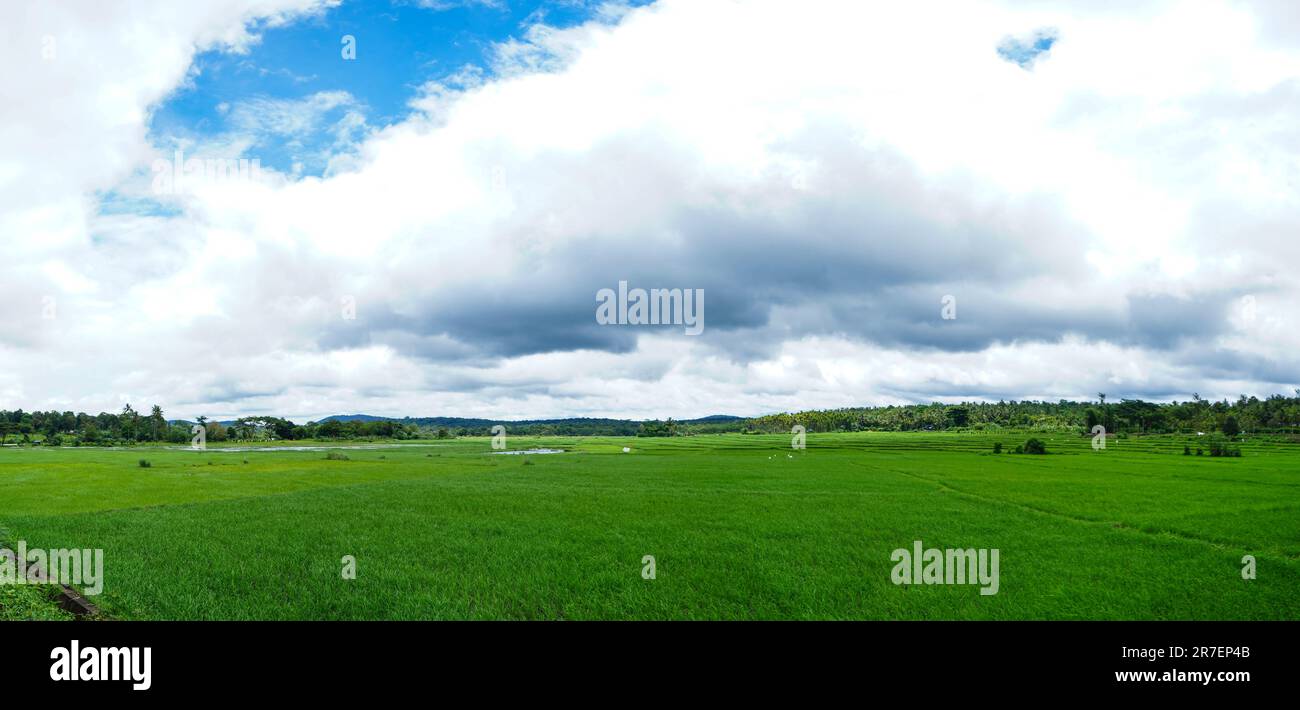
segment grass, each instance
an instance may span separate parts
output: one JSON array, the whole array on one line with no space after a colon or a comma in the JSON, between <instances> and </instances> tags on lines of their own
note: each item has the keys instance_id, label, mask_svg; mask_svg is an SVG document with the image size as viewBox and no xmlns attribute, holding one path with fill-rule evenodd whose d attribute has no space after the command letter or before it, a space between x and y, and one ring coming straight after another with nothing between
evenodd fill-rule
<instances>
[{"instance_id":1,"label":"grass","mask_svg":"<svg viewBox=\"0 0 1300 710\"><path fill-rule=\"evenodd\" d=\"M51 590L47 587L0 585L0 621L33 620L69 620L73 618L71 614L60 609L51 596Z\"/></svg>"},{"instance_id":2,"label":"grass","mask_svg":"<svg viewBox=\"0 0 1300 710\"><path fill-rule=\"evenodd\" d=\"M1111 440L1104 451L1092 451L1089 438L1059 433L1002 432L810 434L806 451L792 451L789 436L720 435L672 439L600 438L510 438L511 449L562 448L562 455L492 456L489 438L346 451L347 460L328 460L318 451L192 451L149 448L151 468L138 467L138 449L11 449L0 450L0 529L31 546L105 549L104 594L92 599L108 617L135 619L753 619L1300 619L1300 445L1256 438L1244 442L1242 458L1185 457L1198 437L1168 436ZM928 547L998 548L1001 556L999 594L982 597L974 586L895 586L890 553L919 539ZM1047 456L1008 453L1032 436L1045 442ZM1258 559L1258 579L1241 579L1241 558L1248 553ZM641 579L642 556L655 555L657 579ZM356 557L356 580L341 578L343 555Z\"/></svg>"}]
</instances>

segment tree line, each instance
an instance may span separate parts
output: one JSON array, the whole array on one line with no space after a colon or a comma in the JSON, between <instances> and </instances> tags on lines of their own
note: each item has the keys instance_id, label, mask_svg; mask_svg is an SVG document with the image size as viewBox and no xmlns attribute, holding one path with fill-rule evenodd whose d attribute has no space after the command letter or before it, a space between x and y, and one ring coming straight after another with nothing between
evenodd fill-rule
<instances>
[{"instance_id":1,"label":"tree line","mask_svg":"<svg viewBox=\"0 0 1300 710\"><path fill-rule=\"evenodd\" d=\"M148 415L138 412L129 403L118 413L103 412L97 415L67 411L46 411L0 410L0 444L17 443L24 444L37 443L55 446L80 446L127 445L137 443L161 443L188 444L193 441L195 424L203 426L205 439L209 442L332 439L410 439L437 436L436 432L423 431L415 425L392 421L345 421L329 420L301 425L280 417L268 416L247 417L224 423L209 420L204 416L197 417L195 421L167 420L160 406L154 405Z\"/></svg>"},{"instance_id":2,"label":"tree line","mask_svg":"<svg viewBox=\"0 0 1300 710\"><path fill-rule=\"evenodd\" d=\"M1263 433L1295 433L1300 426L1300 388L1293 398L1275 394L1264 399L1243 395L1236 400L1207 401L1195 393L1189 401L1157 403L1134 399L1109 400L1100 392L1096 401L1017 401L942 403L818 410L770 415L744 420L742 430L753 433L786 433L797 423L817 432L878 430L893 431L1010 428L1044 430L1078 429L1089 432L1098 424L1110 432L1149 433L1204 432L1219 431L1234 437L1240 432Z\"/></svg>"},{"instance_id":3,"label":"tree line","mask_svg":"<svg viewBox=\"0 0 1300 710\"><path fill-rule=\"evenodd\" d=\"M1091 430L1099 425L1114 433L1221 432L1231 437L1242 433L1297 433L1300 429L1300 391L1293 397L1274 395L1263 399L1242 395L1236 400L1208 401L1193 393L1191 400L1157 403L1134 399L1111 401L1101 392L1095 401L1014 401L914 404L781 413L746 419L719 417L683 421L592 419L545 420L504 423L512 435L547 436L581 436L588 435L660 437L720 433L787 433L798 423L811 432L894 431L973 429ZM91 414L53 411L0 410L0 444L107 445L156 442L186 444L192 442L194 424L204 425L207 442L334 439L416 439L491 435L492 421L445 418L350 420L331 419L299 425L278 416L253 416L221 424L200 416L194 421L168 420L157 404L145 415L126 404L119 413Z\"/></svg>"}]
</instances>

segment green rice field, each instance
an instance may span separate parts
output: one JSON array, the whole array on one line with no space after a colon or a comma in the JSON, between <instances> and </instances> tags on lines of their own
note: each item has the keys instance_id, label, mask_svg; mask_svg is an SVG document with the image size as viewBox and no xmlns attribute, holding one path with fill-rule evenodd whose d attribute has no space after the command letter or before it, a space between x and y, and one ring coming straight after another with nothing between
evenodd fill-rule
<instances>
[{"instance_id":1,"label":"green rice field","mask_svg":"<svg viewBox=\"0 0 1300 710\"><path fill-rule=\"evenodd\" d=\"M0 541L44 548L103 548L103 594L90 599L108 619L1300 619L1300 443L1248 437L1240 459L1182 455L1194 435L1112 439L1102 452L1077 434L1004 432L808 434L806 450L792 450L790 436L722 435L668 438L510 438L510 449L554 448L562 454L495 455L486 437L307 451L272 444L241 450L18 448L0 449ZM894 584L891 553L920 539L927 547L1000 550L1000 589L990 596L971 585ZM0 590L0 618L56 618L23 587ZM1047 456L1009 453L1031 435L1047 442ZM1242 579L1245 555L1256 557L1256 579ZM344 556L355 558L355 579L344 576ZM644 578L646 555L654 557L654 579Z\"/></svg>"}]
</instances>

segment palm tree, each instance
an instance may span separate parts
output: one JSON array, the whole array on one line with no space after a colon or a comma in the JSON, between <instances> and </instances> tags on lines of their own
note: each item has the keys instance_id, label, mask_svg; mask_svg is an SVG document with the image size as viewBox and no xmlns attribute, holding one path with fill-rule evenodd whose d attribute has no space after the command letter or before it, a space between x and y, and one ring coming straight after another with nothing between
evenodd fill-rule
<instances>
[{"instance_id":1,"label":"palm tree","mask_svg":"<svg viewBox=\"0 0 1300 710\"><path fill-rule=\"evenodd\" d=\"M166 427L166 422L161 407L157 405L153 405L150 416L151 434L152 440L157 441L163 439L163 433Z\"/></svg>"}]
</instances>

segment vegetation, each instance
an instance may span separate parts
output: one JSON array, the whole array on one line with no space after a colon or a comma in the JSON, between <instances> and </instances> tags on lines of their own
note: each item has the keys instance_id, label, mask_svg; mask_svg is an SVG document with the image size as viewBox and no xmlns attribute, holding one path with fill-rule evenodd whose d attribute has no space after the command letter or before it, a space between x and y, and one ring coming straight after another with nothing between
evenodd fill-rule
<instances>
[{"instance_id":1,"label":"vegetation","mask_svg":"<svg viewBox=\"0 0 1300 710\"><path fill-rule=\"evenodd\" d=\"M51 595L50 587L9 585L0 585L0 621L43 620L70 620L74 616L58 607Z\"/></svg>"},{"instance_id":2,"label":"vegetation","mask_svg":"<svg viewBox=\"0 0 1300 710\"><path fill-rule=\"evenodd\" d=\"M1047 453L1046 445L1040 440L1036 438L1031 438L1026 441L1021 450L1022 453L1029 454L1042 455Z\"/></svg>"},{"instance_id":3,"label":"vegetation","mask_svg":"<svg viewBox=\"0 0 1300 710\"><path fill-rule=\"evenodd\" d=\"M1190 401L1162 404L1127 399L1108 405L1101 394L1098 402L1046 402L1028 401L970 402L957 405L933 404L822 410L772 415L746 420L741 425L749 432L788 433L795 424L803 424L809 432L856 431L934 431L965 428L980 430L1013 428L1043 431L1078 430L1090 432L1095 425L1103 425L1108 432L1142 434L1207 432L1220 431L1232 438L1243 432L1258 433L1300 433L1300 389L1293 398L1277 395L1262 399L1243 395L1236 401L1209 402L1194 394Z\"/></svg>"},{"instance_id":4,"label":"vegetation","mask_svg":"<svg viewBox=\"0 0 1300 710\"><path fill-rule=\"evenodd\" d=\"M1208 448L1210 457L1239 457L1242 455L1240 447L1231 446L1227 441L1219 437L1214 437L1209 442Z\"/></svg>"},{"instance_id":5,"label":"vegetation","mask_svg":"<svg viewBox=\"0 0 1300 710\"><path fill-rule=\"evenodd\" d=\"M343 439L352 440L375 439L414 439L422 434L418 427L388 420L343 422L335 420L298 425L286 419L268 416L243 418L222 424L201 416L193 422L166 420L160 406L153 406L149 415L141 415L128 404L118 414L104 413L94 416L83 413L48 411L26 412L22 410L0 411L0 443L38 444L54 446L109 446L156 442L187 445L192 441L194 424L204 425L207 442L252 442L284 440Z\"/></svg>"},{"instance_id":6,"label":"vegetation","mask_svg":"<svg viewBox=\"0 0 1300 710\"><path fill-rule=\"evenodd\" d=\"M1275 394L1265 399L1242 395L1235 401L1210 402L1193 394L1191 401L1160 404L1128 399L1108 404L1100 393L1097 402L1060 402L1011 401L869 407L776 414L747 419L719 415L692 420L644 421L584 418L501 422L493 420L439 417L392 419L360 416L336 417L301 425L273 416L247 417L227 422L168 420L155 404L148 415L139 414L128 403L120 413L99 413L0 411L0 443L39 444L54 446L123 445L150 442L190 444L194 424L205 425L207 442L228 442L452 439L469 436L490 436L493 425L504 423L512 436L619 436L664 437L730 433L789 433L795 424L803 425L808 432L915 431L1026 429L1041 431L1077 430L1086 433L1098 424L1115 434L1219 432L1231 439L1243 434L1284 433L1300 435L1300 389L1293 398Z\"/></svg>"},{"instance_id":7,"label":"vegetation","mask_svg":"<svg viewBox=\"0 0 1300 710\"><path fill-rule=\"evenodd\" d=\"M1236 437L1241 431L1235 416L1229 415L1224 418L1221 428L1223 434L1229 437Z\"/></svg>"},{"instance_id":8,"label":"vegetation","mask_svg":"<svg viewBox=\"0 0 1300 710\"><path fill-rule=\"evenodd\" d=\"M327 465L320 451L292 451L264 443L251 452L152 450L152 469L137 468L138 452L111 449L0 450L0 529L32 546L105 548L105 593L92 600L112 619L607 619L612 618L1025 619L1300 619L1300 487L1300 447L1286 435L1247 436L1239 458L1183 458L1183 450L1206 439L1192 435L1131 436L1096 452L1077 431L1035 433L1052 457L987 455L1007 432L809 433L806 450L791 455L790 434L666 437L510 438L511 449L558 448L572 453L528 456L526 468L512 456L493 456L489 438L473 437L347 449L348 465ZM895 586L890 580L891 552L920 538L927 546L1000 549L1001 590L989 597L968 586ZM1242 580L1241 557L1253 554L1268 574ZM647 553L657 558L657 579L641 578L641 560ZM359 560L356 580L339 575L344 554Z\"/></svg>"},{"instance_id":9,"label":"vegetation","mask_svg":"<svg viewBox=\"0 0 1300 710\"><path fill-rule=\"evenodd\" d=\"M637 437L669 437L677 435L677 425L670 417L665 423L658 420L648 421L641 424L637 432Z\"/></svg>"}]
</instances>

